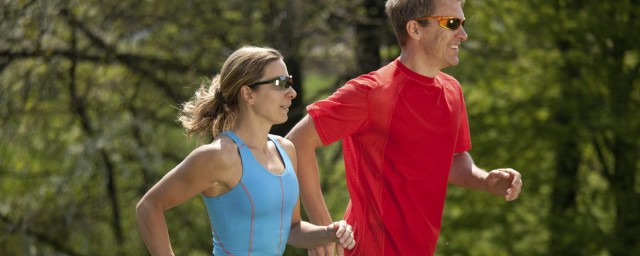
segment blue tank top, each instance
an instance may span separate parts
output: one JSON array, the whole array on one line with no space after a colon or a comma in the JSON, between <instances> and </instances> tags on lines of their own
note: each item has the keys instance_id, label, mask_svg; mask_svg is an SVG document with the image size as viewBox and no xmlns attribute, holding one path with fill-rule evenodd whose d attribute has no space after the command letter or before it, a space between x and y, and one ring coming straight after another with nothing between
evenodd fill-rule
<instances>
[{"instance_id":1,"label":"blue tank top","mask_svg":"<svg viewBox=\"0 0 640 256\"><path fill-rule=\"evenodd\" d=\"M229 137L237 144L242 164L242 176L238 184L225 194L215 197L209 197L202 195L207 208L213 235L213 255L251 255L255 256L270 255L282 255L286 246L290 229L293 210L297 202L299 193L298 182L291 162L285 151L273 136L269 134L269 139L274 143L283 161L285 168L281 175L277 175L270 172L257 161L248 147L232 131L226 131L221 133Z\"/></svg>"}]
</instances>

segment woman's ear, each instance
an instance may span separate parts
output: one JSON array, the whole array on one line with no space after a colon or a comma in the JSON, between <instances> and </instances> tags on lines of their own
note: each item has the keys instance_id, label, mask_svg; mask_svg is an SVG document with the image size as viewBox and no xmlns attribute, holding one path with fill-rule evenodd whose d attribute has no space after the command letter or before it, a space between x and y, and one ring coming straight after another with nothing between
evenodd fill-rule
<instances>
[{"instance_id":1,"label":"woman's ear","mask_svg":"<svg viewBox=\"0 0 640 256\"><path fill-rule=\"evenodd\" d=\"M241 87L240 92L240 97L242 97L248 104L253 105L255 102L255 95L253 90L248 86L245 85Z\"/></svg>"}]
</instances>

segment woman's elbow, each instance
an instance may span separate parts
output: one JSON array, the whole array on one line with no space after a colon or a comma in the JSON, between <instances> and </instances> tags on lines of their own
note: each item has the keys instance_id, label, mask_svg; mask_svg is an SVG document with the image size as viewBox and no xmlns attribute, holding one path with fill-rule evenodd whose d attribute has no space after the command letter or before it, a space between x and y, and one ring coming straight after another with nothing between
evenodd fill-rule
<instances>
[{"instance_id":1,"label":"woman's elbow","mask_svg":"<svg viewBox=\"0 0 640 256\"><path fill-rule=\"evenodd\" d=\"M154 210L155 207L152 205L154 205L147 197L143 197L137 204L135 208L136 213L136 217L139 219L142 217L147 215Z\"/></svg>"}]
</instances>

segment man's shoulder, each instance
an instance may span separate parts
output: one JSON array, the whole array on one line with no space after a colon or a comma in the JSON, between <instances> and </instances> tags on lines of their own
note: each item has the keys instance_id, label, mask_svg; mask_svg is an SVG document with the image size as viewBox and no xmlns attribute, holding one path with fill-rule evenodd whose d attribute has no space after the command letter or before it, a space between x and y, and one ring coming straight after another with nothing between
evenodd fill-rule
<instances>
[{"instance_id":1,"label":"man's shoulder","mask_svg":"<svg viewBox=\"0 0 640 256\"><path fill-rule=\"evenodd\" d=\"M360 86L365 87L368 89L375 90L389 85L393 82L393 77L397 74L395 71L397 67L395 62L391 62L377 70L371 72L366 74L363 74L348 81L347 84L351 84L355 86Z\"/></svg>"},{"instance_id":2,"label":"man's shoulder","mask_svg":"<svg viewBox=\"0 0 640 256\"><path fill-rule=\"evenodd\" d=\"M459 84L458 80L454 77L448 74L441 71L437 74L436 78L442 81L455 83L458 84Z\"/></svg>"}]
</instances>

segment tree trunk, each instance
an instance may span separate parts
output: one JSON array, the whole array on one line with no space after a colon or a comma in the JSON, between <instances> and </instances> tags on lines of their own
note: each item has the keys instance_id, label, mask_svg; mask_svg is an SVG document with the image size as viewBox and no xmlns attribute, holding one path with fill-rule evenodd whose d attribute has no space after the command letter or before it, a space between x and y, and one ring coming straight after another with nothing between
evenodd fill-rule
<instances>
[{"instance_id":1,"label":"tree trunk","mask_svg":"<svg viewBox=\"0 0 640 256\"><path fill-rule=\"evenodd\" d=\"M386 24L386 20L384 10L384 1L370 0L364 0L362 5L366 11L366 19L357 21L356 28L356 58L357 64L354 71L356 75L365 74L378 69L381 65L380 50L382 40L381 39L383 29Z\"/></svg>"},{"instance_id":2,"label":"tree trunk","mask_svg":"<svg viewBox=\"0 0 640 256\"><path fill-rule=\"evenodd\" d=\"M70 95L72 112L76 114L81 123L83 130L88 136L89 139L95 139L96 135L96 132L92 126L86 107L85 100L78 95L77 90L76 74L77 68L77 59L75 56L77 52L77 39L76 28L72 28L71 37L71 46L74 56L70 57L71 65L69 72L69 91ZM106 150L100 148L99 152L105 168L106 184L107 195L109 198L111 205L112 218L111 225L116 240L119 247L116 251L120 251L124 243L124 234L122 226L117 191L115 172L115 167L109 158Z\"/></svg>"},{"instance_id":3,"label":"tree trunk","mask_svg":"<svg viewBox=\"0 0 640 256\"><path fill-rule=\"evenodd\" d=\"M614 172L610 179L610 187L613 192L615 199L615 211L616 215L614 229L608 243L610 248L611 255L617 256L636 255L640 255L640 219L637 217L640 212L640 198L639 194L634 188L636 183L637 175L637 158L640 154L637 143L626 136L620 136L615 140L614 151L615 167Z\"/></svg>"},{"instance_id":4,"label":"tree trunk","mask_svg":"<svg viewBox=\"0 0 640 256\"><path fill-rule=\"evenodd\" d=\"M556 174L552 183L551 202L551 207L549 215L549 228L551 236L550 241L549 255L580 255L580 250L581 246L576 238L578 234L573 232L577 229L575 224L576 210L576 202L578 169L581 158L577 139L570 135L566 135L558 141L556 155ZM564 121L560 121L558 125L563 125Z\"/></svg>"},{"instance_id":5,"label":"tree trunk","mask_svg":"<svg viewBox=\"0 0 640 256\"><path fill-rule=\"evenodd\" d=\"M280 6L275 2L269 2L271 14L265 16L265 23L274 25L270 26L271 33L266 33L267 42L273 43L273 47L282 52L289 73L294 79L294 83L293 87L297 95L292 101L292 105L289 112L289 117L285 123L273 126L270 133L282 136L285 136L293 127L305 114L305 107L302 100L304 93L302 86L304 75L301 69L303 55L300 51L300 47L301 35L297 32L302 30L296 28L303 23L299 22L301 12L294 10L302 10L300 1L290 0L286 1L286 7Z\"/></svg>"},{"instance_id":6,"label":"tree trunk","mask_svg":"<svg viewBox=\"0 0 640 256\"><path fill-rule=\"evenodd\" d=\"M615 198L615 222L614 229L608 241L609 249L613 256L640 255L640 219L637 215L640 211L640 194L635 188L639 174L638 167L638 157L640 153L640 147L639 143L640 133L632 120L637 117L637 112L631 111L638 103L633 101L630 92L634 90L634 83L638 76L636 73L627 71L620 75L611 78L610 88L611 114L614 120L611 129L614 135L611 151L613 155L613 171L608 176L610 187ZM624 59L627 51L632 48L632 45L625 45L625 37L613 37L613 46L606 55L616 65L610 65L610 75L624 70Z\"/></svg>"},{"instance_id":7,"label":"tree trunk","mask_svg":"<svg viewBox=\"0 0 640 256\"><path fill-rule=\"evenodd\" d=\"M580 255L581 249L579 228L576 224L577 210L577 203L576 198L578 191L578 172L581 159L579 128L575 119L575 107L581 99L574 92L572 82L568 82L561 87L562 102L555 108L555 126L559 127L559 132L555 134L556 145L555 160L556 170L555 177L552 183L551 204L549 216L550 246L549 255ZM568 59L566 63L562 68L566 77L561 77L559 81L572 81L572 78L580 77L580 68ZM572 48L571 41L559 39L557 44L563 53Z\"/></svg>"}]
</instances>

